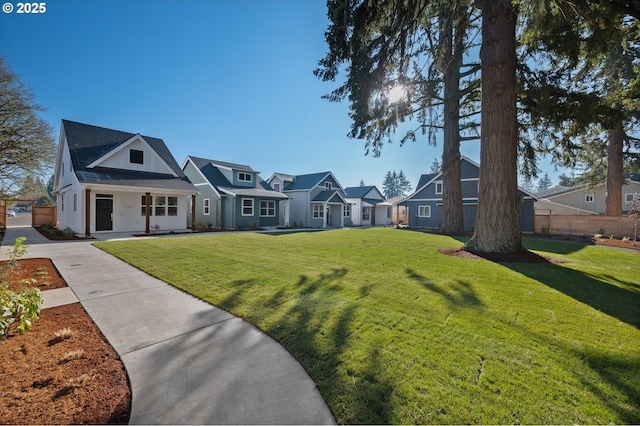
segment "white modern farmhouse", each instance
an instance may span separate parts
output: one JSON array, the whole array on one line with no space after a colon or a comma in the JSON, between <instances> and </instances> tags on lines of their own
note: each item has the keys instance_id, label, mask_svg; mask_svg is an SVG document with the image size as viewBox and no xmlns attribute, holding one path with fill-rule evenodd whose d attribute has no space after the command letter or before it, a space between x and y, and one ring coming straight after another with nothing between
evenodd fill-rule
<instances>
[{"instance_id":1,"label":"white modern farmhouse","mask_svg":"<svg viewBox=\"0 0 640 426\"><path fill-rule=\"evenodd\" d=\"M186 177L165 144L161 139L69 121L62 119L54 180L54 193L56 194L58 229L69 227L79 234L89 236L95 232L141 232L149 233L153 230L183 230L187 228L187 218L190 213L190 202L198 192Z\"/></svg>"}]
</instances>

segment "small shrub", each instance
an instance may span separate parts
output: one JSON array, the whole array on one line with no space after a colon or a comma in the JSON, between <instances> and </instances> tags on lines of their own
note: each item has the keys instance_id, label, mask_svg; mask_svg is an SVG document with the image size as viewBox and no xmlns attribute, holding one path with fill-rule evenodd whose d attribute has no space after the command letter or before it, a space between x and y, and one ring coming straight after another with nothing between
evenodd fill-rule
<instances>
[{"instance_id":1,"label":"small shrub","mask_svg":"<svg viewBox=\"0 0 640 426\"><path fill-rule=\"evenodd\" d=\"M626 236L622 238L623 243L624 242L628 242L631 241L631 238Z\"/></svg>"},{"instance_id":2,"label":"small shrub","mask_svg":"<svg viewBox=\"0 0 640 426\"><path fill-rule=\"evenodd\" d=\"M43 301L40 290L36 288L28 288L29 284L37 284L36 279L22 280L22 291L17 293L8 288L8 284L4 281L0 282L0 340L7 334L14 329L21 334L30 329L33 323L39 319L41 308ZM18 258L22 257L27 251L28 247L24 242L26 237L20 237L16 239L8 253L9 259L8 268L16 268ZM7 266L0 271L0 278L3 279L7 273Z\"/></svg>"},{"instance_id":3,"label":"small shrub","mask_svg":"<svg viewBox=\"0 0 640 426\"><path fill-rule=\"evenodd\" d=\"M66 227L62 232L65 237L70 239L74 237L75 233L73 229L69 227Z\"/></svg>"},{"instance_id":4,"label":"small shrub","mask_svg":"<svg viewBox=\"0 0 640 426\"><path fill-rule=\"evenodd\" d=\"M74 331L69 328L63 328L55 333L55 338L59 340L65 340L69 339L75 335Z\"/></svg>"},{"instance_id":5,"label":"small shrub","mask_svg":"<svg viewBox=\"0 0 640 426\"><path fill-rule=\"evenodd\" d=\"M609 237L610 240L613 240L615 237L612 233Z\"/></svg>"},{"instance_id":6,"label":"small shrub","mask_svg":"<svg viewBox=\"0 0 640 426\"><path fill-rule=\"evenodd\" d=\"M64 384L63 388L66 390L70 390L79 388L88 385L89 383L92 379L92 377L86 374L82 374L82 375L71 379Z\"/></svg>"},{"instance_id":7,"label":"small shrub","mask_svg":"<svg viewBox=\"0 0 640 426\"><path fill-rule=\"evenodd\" d=\"M606 235L606 232L604 228L600 228L598 232L598 234L604 235L605 233Z\"/></svg>"},{"instance_id":8,"label":"small shrub","mask_svg":"<svg viewBox=\"0 0 640 426\"><path fill-rule=\"evenodd\" d=\"M599 233L595 234L594 237L595 239L599 239L603 237L603 234Z\"/></svg>"},{"instance_id":9,"label":"small shrub","mask_svg":"<svg viewBox=\"0 0 640 426\"><path fill-rule=\"evenodd\" d=\"M84 355L84 350L82 349L78 349L72 351L66 352L63 354L59 360L60 365L61 364L66 363L73 360L82 358Z\"/></svg>"},{"instance_id":10,"label":"small shrub","mask_svg":"<svg viewBox=\"0 0 640 426\"><path fill-rule=\"evenodd\" d=\"M5 282L0 285L0 339L10 332L14 329L21 334L30 329L34 322L39 319L41 308L43 301L40 290L36 288L24 288L21 292L17 293L9 289Z\"/></svg>"},{"instance_id":11,"label":"small shrub","mask_svg":"<svg viewBox=\"0 0 640 426\"><path fill-rule=\"evenodd\" d=\"M199 231L203 231L203 230L207 229L207 224L206 224L203 222L195 222L194 225L195 229Z\"/></svg>"},{"instance_id":12,"label":"small shrub","mask_svg":"<svg viewBox=\"0 0 640 426\"><path fill-rule=\"evenodd\" d=\"M255 222L250 222L248 226L250 230L255 230L259 228L259 223Z\"/></svg>"},{"instance_id":13,"label":"small shrub","mask_svg":"<svg viewBox=\"0 0 640 426\"><path fill-rule=\"evenodd\" d=\"M549 234L549 228L547 227L542 227L541 230L541 234L544 236L548 236Z\"/></svg>"}]
</instances>

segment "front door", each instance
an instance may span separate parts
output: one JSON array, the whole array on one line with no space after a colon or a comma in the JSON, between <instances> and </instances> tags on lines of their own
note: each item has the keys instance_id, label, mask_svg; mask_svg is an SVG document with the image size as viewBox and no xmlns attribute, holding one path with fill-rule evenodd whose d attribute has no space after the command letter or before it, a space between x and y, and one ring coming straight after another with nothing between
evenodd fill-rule
<instances>
[{"instance_id":1,"label":"front door","mask_svg":"<svg viewBox=\"0 0 640 426\"><path fill-rule=\"evenodd\" d=\"M113 231L113 198L100 198L96 197L96 231Z\"/></svg>"}]
</instances>

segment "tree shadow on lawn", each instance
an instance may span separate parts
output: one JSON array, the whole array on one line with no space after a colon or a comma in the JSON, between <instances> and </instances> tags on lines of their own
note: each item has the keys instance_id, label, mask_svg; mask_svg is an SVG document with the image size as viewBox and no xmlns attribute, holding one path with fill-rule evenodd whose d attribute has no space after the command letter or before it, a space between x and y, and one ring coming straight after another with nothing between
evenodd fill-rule
<instances>
[{"instance_id":1,"label":"tree shadow on lawn","mask_svg":"<svg viewBox=\"0 0 640 426\"><path fill-rule=\"evenodd\" d=\"M470 284L457 279L452 283L447 283L446 288L436 285L429 279L419 274L412 269L408 268L405 271L409 278L411 278L427 290L438 294L444 298L450 306L459 307L480 306L482 308L483 304L475 292Z\"/></svg>"},{"instance_id":2,"label":"tree shadow on lawn","mask_svg":"<svg viewBox=\"0 0 640 426\"><path fill-rule=\"evenodd\" d=\"M603 281L592 275L566 267L550 263L544 264L509 263L500 263L501 265L535 280L595 309L632 326L640 329L640 292L630 290Z\"/></svg>"},{"instance_id":3,"label":"tree shadow on lawn","mask_svg":"<svg viewBox=\"0 0 640 426\"><path fill-rule=\"evenodd\" d=\"M364 349L367 354L366 362L353 371L345 367L344 352L350 344L349 339L362 324L362 318L357 315L360 300L370 292L371 284L360 287L350 299L342 297L342 292L350 283L342 279L349 273L345 268L334 269L315 277L301 275L293 285L294 291L280 289L256 301L256 306L246 318L286 348L300 363L310 375L339 423L388 424L392 422L393 407L389 399L395 385L379 374L382 370L378 348L372 346ZM234 281L233 291L219 306L232 312L243 303L244 293L253 291L252 287L263 285L254 279Z\"/></svg>"}]
</instances>

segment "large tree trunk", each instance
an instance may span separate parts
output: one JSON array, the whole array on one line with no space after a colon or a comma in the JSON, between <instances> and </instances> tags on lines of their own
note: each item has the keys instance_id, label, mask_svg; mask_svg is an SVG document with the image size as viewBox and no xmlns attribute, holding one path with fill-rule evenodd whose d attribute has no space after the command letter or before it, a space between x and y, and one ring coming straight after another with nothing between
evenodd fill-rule
<instances>
[{"instance_id":1,"label":"large tree trunk","mask_svg":"<svg viewBox=\"0 0 640 426\"><path fill-rule=\"evenodd\" d=\"M516 103L517 86L516 81L516 39L515 35L517 14L510 1L498 0L478 0L477 4L482 10L482 45L480 57L482 67L481 128L480 176L479 185L479 203L474 235L465 246L466 250L474 252L488 252L511 253L523 251L520 232L519 217L519 198L517 188L517 155L518 133Z\"/></svg>"},{"instance_id":2,"label":"large tree trunk","mask_svg":"<svg viewBox=\"0 0 640 426\"><path fill-rule=\"evenodd\" d=\"M606 216L622 216L622 196L623 174L623 144L625 135L623 124L621 121L614 129L610 131L608 138L607 153L606 199Z\"/></svg>"},{"instance_id":3,"label":"large tree trunk","mask_svg":"<svg viewBox=\"0 0 640 426\"><path fill-rule=\"evenodd\" d=\"M464 232L461 178L460 145L459 115L460 109L460 92L459 88L460 76L460 69L462 65L462 45L464 33L466 29L458 26L467 27L460 19L449 19L445 16L440 21L449 23L444 31L445 54L444 69L444 122L442 163L443 181L443 206L441 232L451 234L455 234ZM455 14L456 18L460 16L459 12ZM462 7L458 2L458 8ZM451 12L447 10L447 15Z\"/></svg>"}]
</instances>

